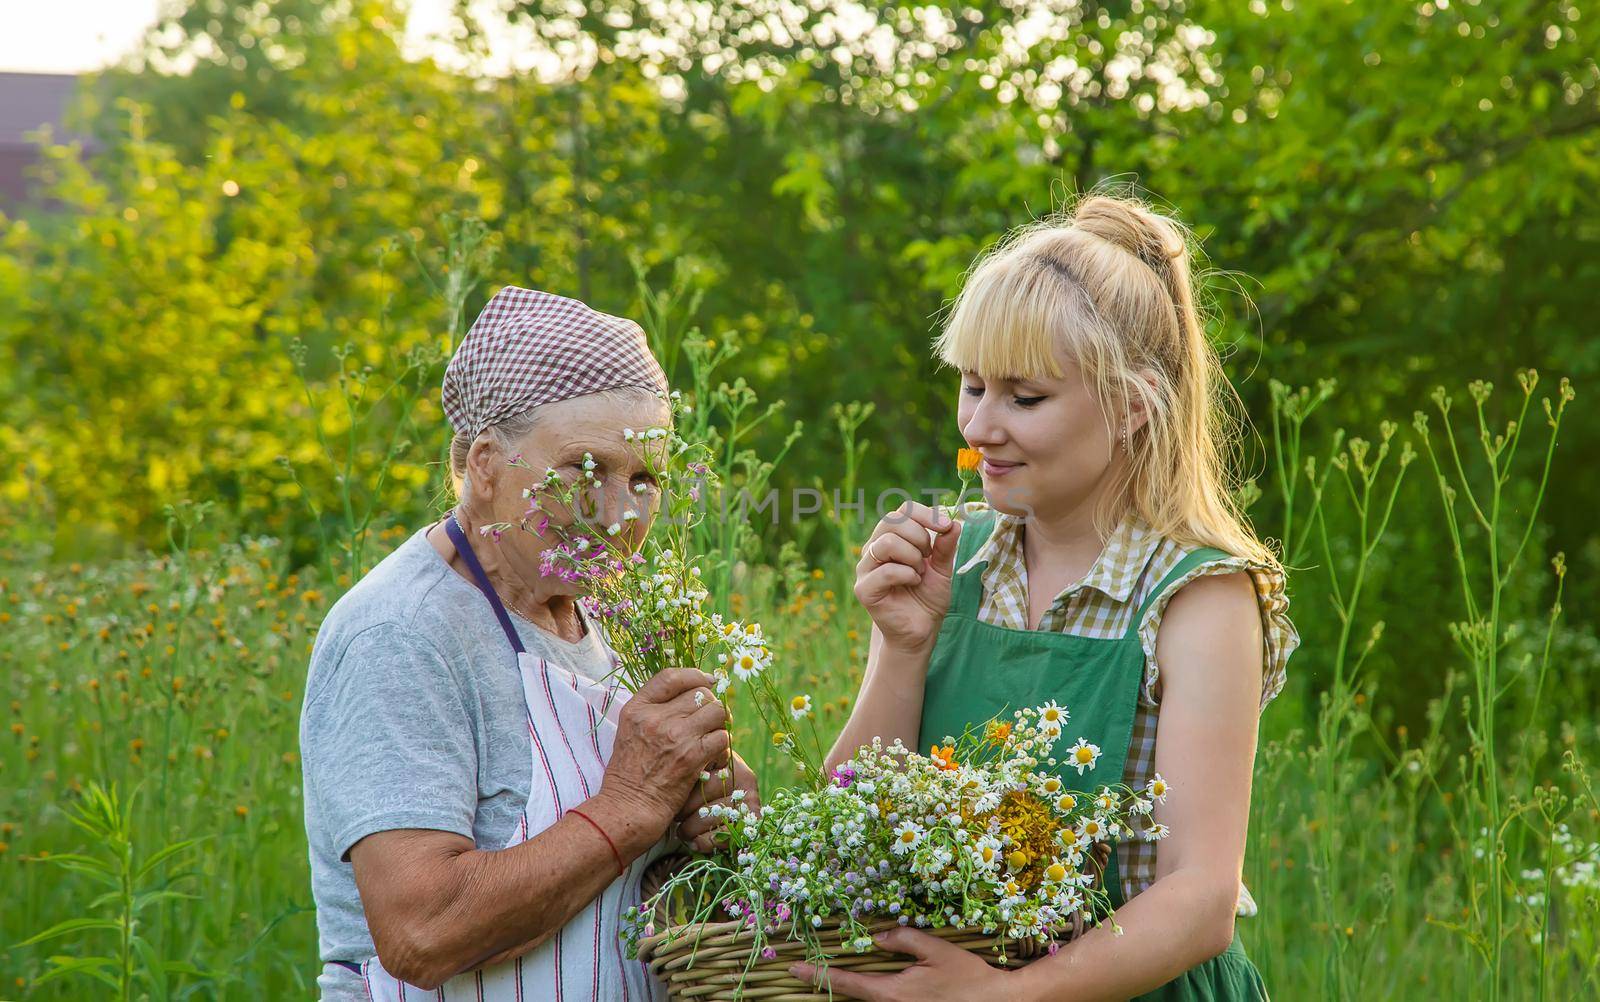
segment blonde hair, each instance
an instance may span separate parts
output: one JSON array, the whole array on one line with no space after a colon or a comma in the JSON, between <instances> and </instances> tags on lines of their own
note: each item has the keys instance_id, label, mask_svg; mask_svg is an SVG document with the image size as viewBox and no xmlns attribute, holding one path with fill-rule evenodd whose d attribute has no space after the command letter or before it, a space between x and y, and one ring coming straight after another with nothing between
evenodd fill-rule
<instances>
[{"instance_id":1,"label":"blonde hair","mask_svg":"<svg viewBox=\"0 0 1600 1002\"><path fill-rule=\"evenodd\" d=\"M1106 536L1125 504L1161 534L1187 547L1209 546L1277 568L1276 556L1257 537L1235 499L1238 478L1231 462L1241 438L1243 409L1205 332L1191 262L1198 252L1186 227L1135 197L1092 192L1057 215L1017 228L976 263L954 304L935 349L943 362L987 378L1062 377L1057 346L1078 365L1108 417L1120 413L1120 427L1129 428L1133 399L1143 402L1148 422L1128 437L1129 460L1094 516L1096 529Z\"/></svg>"}]
</instances>

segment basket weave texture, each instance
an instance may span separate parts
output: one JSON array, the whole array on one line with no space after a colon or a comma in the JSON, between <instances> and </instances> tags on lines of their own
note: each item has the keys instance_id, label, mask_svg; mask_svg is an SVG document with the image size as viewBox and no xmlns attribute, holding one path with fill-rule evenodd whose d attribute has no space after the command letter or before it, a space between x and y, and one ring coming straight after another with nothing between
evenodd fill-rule
<instances>
[{"instance_id":1,"label":"basket weave texture","mask_svg":"<svg viewBox=\"0 0 1600 1002\"><path fill-rule=\"evenodd\" d=\"M639 942L639 956L666 987L669 999L702 1002L745 1000L764 1002L826 1002L847 996L814 987L791 976L787 969L794 963L807 960L805 943L796 940L767 937L777 956L750 961L752 938L743 922L729 921L670 927ZM943 928L922 930L982 957L993 966L1019 967L1036 958L1043 951L1035 940L1006 940L976 928ZM893 973L914 964L914 958L875 950L859 955L841 944L840 952L827 962L830 968L861 973ZM840 942L839 926L833 922L816 931L824 944ZM1068 941L1084 931L1081 917L1071 927L1055 931L1058 943ZM873 932L895 927L893 922L873 927ZM1002 943L1006 960L1000 959Z\"/></svg>"}]
</instances>

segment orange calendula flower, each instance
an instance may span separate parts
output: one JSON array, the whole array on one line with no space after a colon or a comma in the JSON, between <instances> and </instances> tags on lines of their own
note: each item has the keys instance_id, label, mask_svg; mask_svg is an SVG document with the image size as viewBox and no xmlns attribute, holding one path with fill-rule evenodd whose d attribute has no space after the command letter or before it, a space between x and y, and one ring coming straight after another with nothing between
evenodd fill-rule
<instances>
[{"instance_id":1,"label":"orange calendula flower","mask_svg":"<svg viewBox=\"0 0 1600 1002\"><path fill-rule=\"evenodd\" d=\"M988 724L986 731L986 739L996 745L1004 745L1011 735L1011 724L1007 722L995 721Z\"/></svg>"},{"instance_id":2,"label":"orange calendula flower","mask_svg":"<svg viewBox=\"0 0 1600 1002\"><path fill-rule=\"evenodd\" d=\"M941 746L934 744L930 750L930 757L939 769L949 771L959 768L954 759L954 753L955 749L953 745Z\"/></svg>"},{"instance_id":3,"label":"orange calendula flower","mask_svg":"<svg viewBox=\"0 0 1600 1002\"><path fill-rule=\"evenodd\" d=\"M960 448L957 453L957 469L961 472L973 472L978 470L982 459L982 454L980 450L969 448Z\"/></svg>"}]
</instances>

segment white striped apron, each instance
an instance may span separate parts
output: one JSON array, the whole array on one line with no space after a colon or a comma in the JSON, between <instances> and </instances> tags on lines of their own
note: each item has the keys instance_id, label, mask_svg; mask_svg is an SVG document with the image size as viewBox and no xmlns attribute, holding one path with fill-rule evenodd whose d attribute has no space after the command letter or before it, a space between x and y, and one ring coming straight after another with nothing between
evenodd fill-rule
<instances>
[{"instance_id":1,"label":"white striped apron","mask_svg":"<svg viewBox=\"0 0 1600 1002\"><path fill-rule=\"evenodd\" d=\"M389 974L375 955L360 966L369 997L376 1002L483 1000L487 1002L532 1002L536 1000L615 1002L657 1002L665 993L644 963L625 957L619 936L619 921L627 907L639 905L643 871L666 848L659 841L545 943L521 957L454 977L438 989L427 991L406 985ZM597 794L613 747L619 711L631 695L619 686L598 683L527 652L452 513L446 528L517 652L532 752L530 794L516 831L505 847L515 846L554 825L567 810Z\"/></svg>"}]
</instances>

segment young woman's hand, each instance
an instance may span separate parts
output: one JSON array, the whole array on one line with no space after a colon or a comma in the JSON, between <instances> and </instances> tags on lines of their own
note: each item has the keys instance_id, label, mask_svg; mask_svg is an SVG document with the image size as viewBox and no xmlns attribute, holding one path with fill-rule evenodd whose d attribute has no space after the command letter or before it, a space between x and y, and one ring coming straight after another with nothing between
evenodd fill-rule
<instances>
[{"instance_id":1,"label":"young woman's hand","mask_svg":"<svg viewBox=\"0 0 1600 1002\"><path fill-rule=\"evenodd\" d=\"M980 957L933 935L911 928L902 927L888 930L874 937L877 947L891 952L915 956L916 964L894 974L869 974L832 970L821 971L812 964L802 963L791 966L789 972L798 980L853 998L877 1002L968 1002L975 999L1015 999L1014 986L1008 984L1009 973L996 970Z\"/></svg>"},{"instance_id":2,"label":"young woman's hand","mask_svg":"<svg viewBox=\"0 0 1600 1002\"><path fill-rule=\"evenodd\" d=\"M954 561L961 525L941 512L915 502L907 502L880 522L862 549L854 592L889 646L904 651L923 651L932 645L950 602Z\"/></svg>"}]
</instances>

